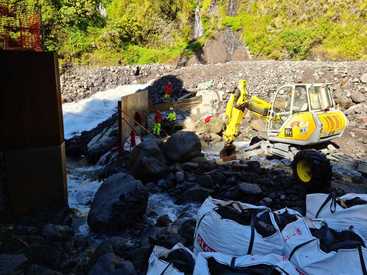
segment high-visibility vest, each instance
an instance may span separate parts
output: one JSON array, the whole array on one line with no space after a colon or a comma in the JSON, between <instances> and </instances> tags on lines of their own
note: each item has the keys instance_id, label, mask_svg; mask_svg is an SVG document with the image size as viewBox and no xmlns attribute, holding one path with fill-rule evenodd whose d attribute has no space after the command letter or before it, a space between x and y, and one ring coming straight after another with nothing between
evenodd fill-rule
<instances>
[{"instance_id":1,"label":"high-visibility vest","mask_svg":"<svg viewBox=\"0 0 367 275\"><path fill-rule=\"evenodd\" d=\"M172 112L169 112L167 117L168 121L176 121L176 114L173 110Z\"/></svg>"}]
</instances>

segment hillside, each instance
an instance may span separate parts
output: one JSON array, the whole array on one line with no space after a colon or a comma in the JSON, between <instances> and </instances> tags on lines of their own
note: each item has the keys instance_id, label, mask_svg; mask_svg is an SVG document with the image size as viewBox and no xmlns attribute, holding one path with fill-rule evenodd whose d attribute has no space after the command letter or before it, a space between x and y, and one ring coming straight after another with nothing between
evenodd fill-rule
<instances>
[{"instance_id":1,"label":"hillside","mask_svg":"<svg viewBox=\"0 0 367 275\"><path fill-rule=\"evenodd\" d=\"M177 0L62 0L38 0L41 8L46 49L58 51L61 59L64 63L73 63L99 65L108 65L142 63L176 63L180 58L200 52L208 40L216 36L219 31L230 28L237 34L247 47L253 58L258 59L293 60L367 60L367 0L309 0L305 1L267 0L260 1L248 0ZM31 6L36 4L37 0L26 0ZM20 2L15 0L10 2Z\"/></svg>"}]
</instances>

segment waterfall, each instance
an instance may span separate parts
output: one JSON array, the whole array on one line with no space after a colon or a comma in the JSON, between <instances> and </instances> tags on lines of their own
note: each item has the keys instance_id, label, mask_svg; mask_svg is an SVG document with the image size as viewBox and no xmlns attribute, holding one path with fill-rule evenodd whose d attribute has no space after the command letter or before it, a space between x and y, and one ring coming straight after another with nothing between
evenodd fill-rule
<instances>
[{"instance_id":1,"label":"waterfall","mask_svg":"<svg viewBox=\"0 0 367 275\"><path fill-rule=\"evenodd\" d=\"M195 15L194 30L194 34L193 38L196 39L197 39L202 36L203 36L204 32L204 30L201 19L200 11L200 7L198 4L195 10Z\"/></svg>"}]
</instances>

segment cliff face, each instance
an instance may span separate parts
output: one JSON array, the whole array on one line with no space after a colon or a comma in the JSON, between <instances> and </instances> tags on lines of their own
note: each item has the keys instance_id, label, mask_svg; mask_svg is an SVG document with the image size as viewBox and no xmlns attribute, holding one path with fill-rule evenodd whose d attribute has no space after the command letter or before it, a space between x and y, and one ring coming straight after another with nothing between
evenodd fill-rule
<instances>
[{"instance_id":1,"label":"cliff face","mask_svg":"<svg viewBox=\"0 0 367 275\"><path fill-rule=\"evenodd\" d=\"M244 0L115 0L77 0L58 4L54 1L40 1L44 34L44 45L47 50L58 51L63 63L102 65L166 63L181 61L180 64L225 62L236 60L246 60L249 54L255 59L298 60L367 60L367 35L365 31L367 23L367 3L362 0L334 0L308 1L266 0L262 1ZM194 53L198 60L188 61ZM24 1L35 5L35 0Z\"/></svg>"}]
</instances>

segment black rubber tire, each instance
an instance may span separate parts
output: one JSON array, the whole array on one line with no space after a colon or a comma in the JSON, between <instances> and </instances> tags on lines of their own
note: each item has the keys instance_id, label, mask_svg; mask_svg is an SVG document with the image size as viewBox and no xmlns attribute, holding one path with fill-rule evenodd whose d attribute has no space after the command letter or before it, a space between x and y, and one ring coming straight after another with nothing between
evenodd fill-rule
<instances>
[{"instance_id":1,"label":"black rubber tire","mask_svg":"<svg viewBox=\"0 0 367 275\"><path fill-rule=\"evenodd\" d=\"M325 155L318 151L313 149L304 149L306 150L299 151L294 158L292 165L293 174L297 182L305 187L308 192L326 192L330 187L332 175L332 168L329 159L327 159ZM299 178L297 171L297 165L301 160L306 161L310 164L311 168L311 180L306 183Z\"/></svg>"}]
</instances>

